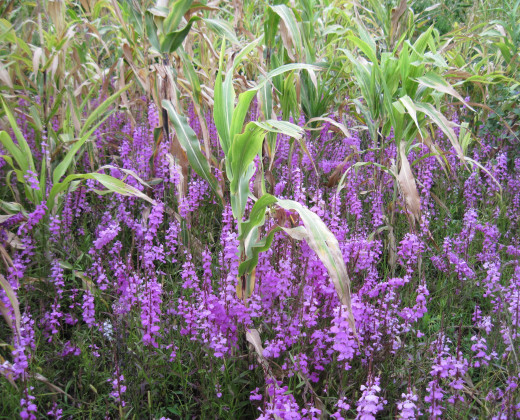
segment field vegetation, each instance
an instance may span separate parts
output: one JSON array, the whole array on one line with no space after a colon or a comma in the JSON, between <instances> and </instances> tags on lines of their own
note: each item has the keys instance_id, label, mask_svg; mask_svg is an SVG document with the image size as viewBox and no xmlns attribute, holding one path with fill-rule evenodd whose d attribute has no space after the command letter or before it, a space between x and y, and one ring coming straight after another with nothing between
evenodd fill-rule
<instances>
[{"instance_id":1,"label":"field vegetation","mask_svg":"<svg viewBox=\"0 0 520 420\"><path fill-rule=\"evenodd\" d=\"M434 1L322 0L225 1L211 0L0 0L0 417L30 419L327 419L520 419L520 93L520 0Z\"/></svg>"}]
</instances>

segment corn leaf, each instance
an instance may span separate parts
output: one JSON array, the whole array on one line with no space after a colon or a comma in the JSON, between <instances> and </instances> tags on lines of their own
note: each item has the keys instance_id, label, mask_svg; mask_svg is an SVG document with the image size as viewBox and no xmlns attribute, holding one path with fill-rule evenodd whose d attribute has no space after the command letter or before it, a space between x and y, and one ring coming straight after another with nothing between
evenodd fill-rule
<instances>
[{"instance_id":1,"label":"corn leaf","mask_svg":"<svg viewBox=\"0 0 520 420\"><path fill-rule=\"evenodd\" d=\"M218 194L219 189L218 182L214 175L212 173L206 157L202 154L199 140L197 138L195 133L188 123L187 119L176 112L171 101L163 100L162 103L163 108L167 110L169 118L173 125L178 139L186 153L191 166L196 173L208 182L215 193Z\"/></svg>"}]
</instances>

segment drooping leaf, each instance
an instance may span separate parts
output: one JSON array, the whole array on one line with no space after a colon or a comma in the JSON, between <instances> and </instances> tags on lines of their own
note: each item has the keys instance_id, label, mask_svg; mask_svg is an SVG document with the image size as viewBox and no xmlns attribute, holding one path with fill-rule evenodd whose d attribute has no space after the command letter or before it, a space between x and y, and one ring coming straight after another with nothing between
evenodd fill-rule
<instances>
[{"instance_id":1,"label":"drooping leaf","mask_svg":"<svg viewBox=\"0 0 520 420\"><path fill-rule=\"evenodd\" d=\"M286 210L293 210L297 212L304 224L307 236L305 239L309 246L318 256L326 268L333 283L341 303L346 306L349 313L349 320L351 325L352 331L356 331L351 307L350 282L344 260L337 239L330 231L323 222L320 217L299 203L292 200L278 200L277 205Z\"/></svg>"},{"instance_id":2,"label":"drooping leaf","mask_svg":"<svg viewBox=\"0 0 520 420\"><path fill-rule=\"evenodd\" d=\"M406 147L404 141L400 145L400 154L401 168L397 177L401 192L405 201L406 207L411 214L414 220L420 223L421 218L420 205L420 199L415 180L415 178L411 170L410 164L407 157L405 147Z\"/></svg>"},{"instance_id":3,"label":"drooping leaf","mask_svg":"<svg viewBox=\"0 0 520 420\"><path fill-rule=\"evenodd\" d=\"M453 87L447 82L441 76L434 72L429 72L422 76L416 79L422 85L433 89L439 92L445 93L450 95L458 99L471 109L473 111L475 111Z\"/></svg>"},{"instance_id":4,"label":"drooping leaf","mask_svg":"<svg viewBox=\"0 0 520 420\"><path fill-rule=\"evenodd\" d=\"M282 26L280 29L280 33L285 46L289 55L293 59L299 59L302 55L302 45L301 32L294 13L290 8L283 4L270 6L270 9L280 17L282 22ZM294 52L292 51L292 47L294 47Z\"/></svg>"}]
</instances>

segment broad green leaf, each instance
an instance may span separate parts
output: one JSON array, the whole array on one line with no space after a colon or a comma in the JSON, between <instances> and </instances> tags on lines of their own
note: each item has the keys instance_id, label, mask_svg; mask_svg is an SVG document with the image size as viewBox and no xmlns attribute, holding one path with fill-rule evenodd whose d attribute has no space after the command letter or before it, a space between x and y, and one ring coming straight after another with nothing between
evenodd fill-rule
<instances>
[{"instance_id":1,"label":"broad green leaf","mask_svg":"<svg viewBox=\"0 0 520 420\"><path fill-rule=\"evenodd\" d=\"M184 15L190 8L194 0L177 0L171 5L170 9L171 9L163 24L165 34L166 33L170 33L176 30L180 23Z\"/></svg>"},{"instance_id":2,"label":"broad green leaf","mask_svg":"<svg viewBox=\"0 0 520 420\"><path fill-rule=\"evenodd\" d=\"M225 81L222 80L223 74L222 68L225 49L225 42L223 42L219 61L219 71L216 78L214 90L214 101L213 116L216 128L219 135L221 146L226 156L228 155L232 140L230 133L234 108L235 94L232 83L232 71L230 77Z\"/></svg>"},{"instance_id":3,"label":"broad green leaf","mask_svg":"<svg viewBox=\"0 0 520 420\"><path fill-rule=\"evenodd\" d=\"M296 70L306 70L311 73L322 70L322 68L318 66L309 64L301 63L289 63L291 64L286 64L279 67L269 72L263 80L257 85L255 89L259 89L273 78L286 72Z\"/></svg>"},{"instance_id":4,"label":"broad green leaf","mask_svg":"<svg viewBox=\"0 0 520 420\"><path fill-rule=\"evenodd\" d=\"M159 53L161 49L160 44L157 34L157 27L154 20L152 13L146 10L145 14L146 34L149 41L153 48Z\"/></svg>"},{"instance_id":5,"label":"broad green leaf","mask_svg":"<svg viewBox=\"0 0 520 420\"><path fill-rule=\"evenodd\" d=\"M422 112L430 117L433 122L441 129L448 138L452 144L458 155L461 160L464 160L464 156L456 135L453 129L453 127L457 125L452 122L448 121L446 117L432 105L428 103L414 103L415 110Z\"/></svg>"},{"instance_id":6,"label":"broad green leaf","mask_svg":"<svg viewBox=\"0 0 520 420\"><path fill-rule=\"evenodd\" d=\"M256 90L249 90L242 93L239 96L237 105L233 112L231 121L230 130L230 138L234 139L235 135L242 133L245 118L249 109L252 100L256 94Z\"/></svg>"},{"instance_id":7,"label":"broad green leaf","mask_svg":"<svg viewBox=\"0 0 520 420\"><path fill-rule=\"evenodd\" d=\"M354 36L348 36L347 39L354 43L368 58L372 63L373 65L377 67L379 66L379 62L377 58L375 50L367 43L359 38Z\"/></svg>"},{"instance_id":8,"label":"broad green leaf","mask_svg":"<svg viewBox=\"0 0 520 420\"><path fill-rule=\"evenodd\" d=\"M258 121L254 123L268 132L278 133L300 140L304 132L304 129L294 124L287 121L281 121L271 119L262 122Z\"/></svg>"},{"instance_id":9,"label":"broad green leaf","mask_svg":"<svg viewBox=\"0 0 520 420\"><path fill-rule=\"evenodd\" d=\"M413 101L412 100L408 95L405 95L405 96L399 99L399 100L404 106L419 130L421 130L421 128L418 122L416 112Z\"/></svg>"},{"instance_id":10,"label":"broad green leaf","mask_svg":"<svg viewBox=\"0 0 520 420\"><path fill-rule=\"evenodd\" d=\"M232 191L230 194L230 198L233 214L237 220L242 220L250 193L250 181L256 170L255 166L252 162L241 175L238 179L237 186L237 190L233 193ZM239 223L239 230L241 225ZM240 235L240 229L239 232Z\"/></svg>"},{"instance_id":11,"label":"broad green leaf","mask_svg":"<svg viewBox=\"0 0 520 420\"><path fill-rule=\"evenodd\" d=\"M243 192L239 185L244 182L246 175L253 175L249 169L255 157L260 151L266 132L263 128L259 127L256 123L251 122L246 125L243 134L236 135L231 146L230 153L228 157L229 163L228 167L231 169L232 174L230 186L230 193L240 205L234 209L235 217L238 221L242 217L247 196L243 197Z\"/></svg>"},{"instance_id":12,"label":"broad green leaf","mask_svg":"<svg viewBox=\"0 0 520 420\"><path fill-rule=\"evenodd\" d=\"M267 207L277 202L277 198L269 194L265 194L257 200L254 205L247 221L241 223L241 234L240 239L245 239L249 234L251 230L255 227L262 226L265 221L265 214Z\"/></svg>"},{"instance_id":13,"label":"broad green leaf","mask_svg":"<svg viewBox=\"0 0 520 420\"><path fill-rule=\"evenodd\" d=\"M275 233L281 231L281 228L277 226L269 231L265 237L260 240L255 242L250 248L251 252L251 257L240 263L239 268L239 276L242 276L248 273L251 273L258 264L258 257L260 253L268 250L271 246Z\"/></svg>"},{"instance_id":14,"label":"broad green leaf","mask_svg":"<svg viewBox=\"0 0 520 420\"><path fill-rule=\"evenodd\" d=\"M192 26L195 21L201 20L201 18L196 16L191 18L185 27L181 30L168 33L164 38L161 43L161 52L170 54L174 52L182 43L188 34Z\"/></svg>"}]
</instances>

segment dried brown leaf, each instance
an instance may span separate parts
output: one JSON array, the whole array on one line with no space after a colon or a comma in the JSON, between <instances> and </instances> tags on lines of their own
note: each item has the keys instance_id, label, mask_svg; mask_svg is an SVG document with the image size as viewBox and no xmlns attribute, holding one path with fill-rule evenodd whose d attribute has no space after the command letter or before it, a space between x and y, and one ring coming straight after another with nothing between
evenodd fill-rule
<instances>
[{"instance_id":1,"label":"dried brown leaf","mask_svg":"<svg viewBox=\"0 0 520 420\"><path fill-rule=\"evenodd\" d=\"M16 294L9 283L1 273L0 276L0 285L4 290L11 304L14 313L15 321L15 330L17 335L21 334L20 333L20 327L21 317L18 300Z\"/></svg>"},{"instance_id":2,"label":"dried brown leaf","mask_svg":"<svg viewBox=\"0 0 520 420\"><path fill-rule=\"evenodd\" d=\"M12 81L8 71L7 70L1 62L0 63L0 80L6 85L10 88L12 89L13 87Z\"/></svg>"},{"instance_id":3,"label":"dried brown leaf","mask_svg":"<svg viewBox=\"0 0 520 420\"><path fill-rule=\"evenodd\" d=\"M411 170L410 164L406 155L404 142L402 142L400 148L401 168L398 177L398 181L405 203L407 209L410 213L415 221L420 222L421 213L420 210L420 199L415 180L415 178Z\"/></svg>"}]
</instances>

